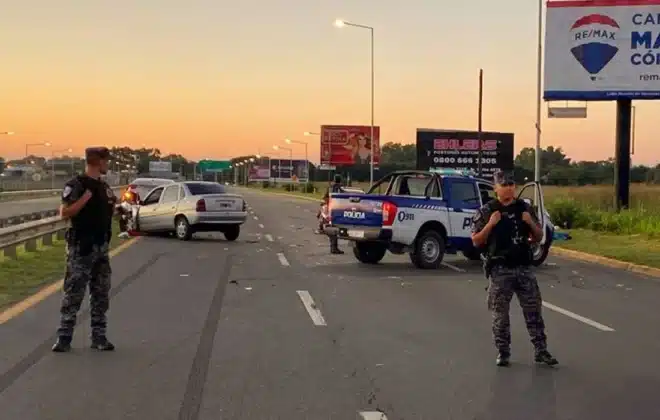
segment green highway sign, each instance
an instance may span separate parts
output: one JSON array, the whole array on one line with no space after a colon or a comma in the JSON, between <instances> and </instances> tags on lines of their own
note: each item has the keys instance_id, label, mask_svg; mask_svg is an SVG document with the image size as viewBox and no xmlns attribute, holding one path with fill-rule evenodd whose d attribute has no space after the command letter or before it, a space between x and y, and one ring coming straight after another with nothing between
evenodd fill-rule
<instances>
[{"instance_id":1,"label":"green highway sign","mask_svg":"<svg viewBox=\"0 0 660 420\"><path fill-rule=\"evenodd\" d=\"M201 172L220 172L231 169L231 161L203 160L198 163Z\"/></svg>"}]
</instances>

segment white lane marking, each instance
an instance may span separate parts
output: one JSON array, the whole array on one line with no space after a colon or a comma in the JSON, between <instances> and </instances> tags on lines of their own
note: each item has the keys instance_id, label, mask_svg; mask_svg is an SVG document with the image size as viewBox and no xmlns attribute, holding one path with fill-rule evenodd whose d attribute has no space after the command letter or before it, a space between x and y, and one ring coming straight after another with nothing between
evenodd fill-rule
<instances>
[{"instance_id":1,"label":"white lane marking","mask_svg":"<svg viewBox=\"0 0 660 420\"><path fill-rule=\"evenodd\" d=\"M572 312L552 304L548 302L544 301L543 306L551 310L559 313L576 320L593 327L602 331L609 332L614 332L615 330L608 326L599 323L595 321Z\"/></svg>"},{"instance_id":2,"label":"white lane marking","mask_svg":"<svg viewBox=\"0 0 660 420\"><path fill-rule=\"evenodd\" d=\"M268 241L270 242L274 242L274 240L271 234L266 234L265 236Z\"/></svg>"},{"instance_id":3,"label":"white lane marking","mask_svg":"<svg viewBox=\"0 0 660 420\"><path fill-rule=\"evenodd\" d=\"M458 272L464 273L467 271L454 265L444 262L442 262L441 265L443 266L451 269Z\"/></svg>"},{"instance_id":4,"label":"white lane marking","mask_svg":"<svg viewBox=\"0 0 660 420\"><path fill-rule=\"evenodd\" d=\"M277 256L282 266L288 267L290 264L283 253L277 253Z\"/></svg>"},{"instance_id":5,"label":"white lane marking","mask_svg":"<svg viewBox=\"0 0 660 420\"><path fill-rule=\"evenodd\" d=\"M298 290L297 292L304 306L313 322L317 326L327 326L326 322L324 318L308 291Z\"/></svg>"},{"instance_id":6,"label":"white lane marking","mask_svg":"<svg viewBox=\"0 0 660 420\"><path fill-rule=\"evenodd\" d=\"M257 225L260 226L258 227L263 229L265 226L262 224Z\"/></svg>"},{"instance_id":7,"label":"white lane marking","mask_svg":"<svg viewBox=\"0 0 660 420\"><path fill-rule=\"evenodd\" d=\"M256 216L253 217L253 218L255 221L260 219Z\"/></svg>"},{"instance_id":8,"label":"white lane marking","mask_svg":"<svg viewBox=\"0 0 660 420\"><path fill-rule=\"evenodd\" d=\"M384 413L376 411L362 411L364 412L359 412L360 416L365 420L387 420L387 416Z\"/></svg>"}]
</instances>

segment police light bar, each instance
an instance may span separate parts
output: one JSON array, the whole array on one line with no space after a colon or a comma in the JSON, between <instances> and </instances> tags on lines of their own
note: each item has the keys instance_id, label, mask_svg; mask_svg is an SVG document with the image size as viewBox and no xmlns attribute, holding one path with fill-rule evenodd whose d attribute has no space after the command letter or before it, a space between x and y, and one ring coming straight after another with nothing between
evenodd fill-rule
<instances>
[{"instance_id":1,"label":"police light bar","mask_svg":"<svg viewBox=\"0 0 660 420\"><path fill-rule=\"evenodd\" d=\"M435 173L442 175L447 175L460 176L471 177L477 175L475 171L468 169L462 169L464 170L449 168L430 168L429 171Z\"/></svg>"}]
</instances>

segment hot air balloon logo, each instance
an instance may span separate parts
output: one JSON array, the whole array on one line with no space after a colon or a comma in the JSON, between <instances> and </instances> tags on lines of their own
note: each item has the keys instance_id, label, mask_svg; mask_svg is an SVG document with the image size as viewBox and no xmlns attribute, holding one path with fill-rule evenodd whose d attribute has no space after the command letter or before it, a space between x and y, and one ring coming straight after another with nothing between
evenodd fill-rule
<instances>
[{"instance_id":1,"label":"hot air balloon logo","mask_svg":"<svg viewBox=\"0 0 660 420\"><path fill-rule=\"evenodd\" d=\"M572 44L571 52L575 58L590 75L591 80L596 80L596 75L612 60L619 50L616 44L616 37L620 26L616 21L608 16L600 14L591 14L582 17L575 21L571 28L570 33Z\"/></svg>"}]
</instances>

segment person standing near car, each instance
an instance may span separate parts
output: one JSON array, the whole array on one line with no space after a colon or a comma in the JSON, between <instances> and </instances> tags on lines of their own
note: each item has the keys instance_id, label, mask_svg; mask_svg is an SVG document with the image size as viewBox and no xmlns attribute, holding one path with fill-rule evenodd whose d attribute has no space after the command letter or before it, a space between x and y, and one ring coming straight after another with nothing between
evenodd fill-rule
<instances>
[{"instance_id":1,"label":"person standing near car","mask_svg":"<svg viewBox=\"0 0 660 420\"><path fill-rule=\"evenodd\" d=\"M494 174L495 190L498 199L493 199L478 210L473 219L472 230L472 240L475 247L485 250L486 256L485 272L489 279L488 296L488 306L493 314L493 323L492 327L495 345L498 352L496 362L497 366L509 366L511 353L510 349L511 339L509 311L512 297L516 294L522 308L525 321L535 352L535 362L553 366L559 362L548 352L544 320L542 316L542 299L538 283L530 267L532 260L532 251L529 238L537 243L543 236L543 231L531 207L523 201L515 198L515 183L511 175L501 171Z\"/></svg>"},{"instance_id":2,"label":"person standing near car","mask_svg":"<svg viewBox=\"0 0 660 420\"><path fill-rule=\"evenodd\" d=\"M342 189L341 182L342 184L342 179L341 175L337 174L334 177L334 181L332 185L327 189L325 194L323 198L327 205L329 202L331 192L332 193L340 193ZM328 235L330 243L330 250L331 254L341 255L345 253L338 247L338 239L337 235Z\"/></svg>"},{"instance_id":3,"label":"person standing near car","mask_svg":"<svg viewBox=\"0 0 660 420\"><path fill-rule=\"evenodd\" d=\"M71 222L66 234L66 271L63 286L64 296L62 300L60 325L57 331L57 340L51 350L55 352L66 352L70 350L77 317L88 285L90 290L91 334L91 348L103 351L114 351L114 345L107 339L106 332L107 324L106 313L109 308L109 294L111 286L111 270L109 258L109 244L112 234L112 219L115 205L117 200L111 188L100 178L108 171L109 150L104 147L86 148L86 171L66 183L62 193L61 216Z\"/></svg>"}]
</instances>

